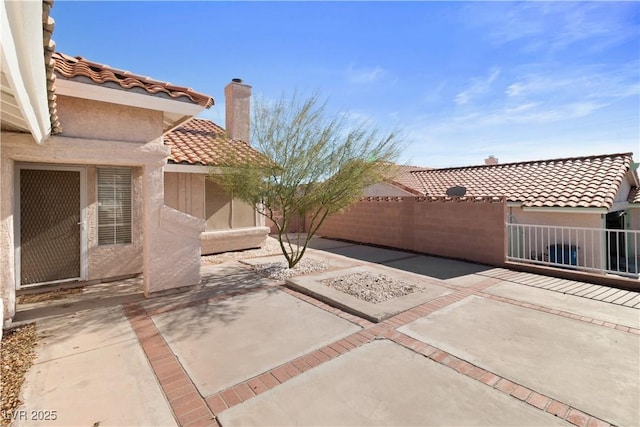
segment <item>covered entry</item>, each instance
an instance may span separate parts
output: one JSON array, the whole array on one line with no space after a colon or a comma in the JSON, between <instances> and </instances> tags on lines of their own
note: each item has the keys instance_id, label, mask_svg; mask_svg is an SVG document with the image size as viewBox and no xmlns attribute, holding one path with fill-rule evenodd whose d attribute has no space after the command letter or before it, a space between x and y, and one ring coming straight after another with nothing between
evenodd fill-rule
<instances>
[{"instance_id":1,"label":"covered entry","mask_svg":"<svg viewBox=\"0 0 640 427\"><path fill-rule=\"evenodd\" d=\"M17 288L84 279L83 268L83 237L85 226L83 207L85 174L83 168L46 166L22 165L17 168L16 187L18 193L16 239L16 270L20 273L16 275Z\"/></svg>"}]
</instances>

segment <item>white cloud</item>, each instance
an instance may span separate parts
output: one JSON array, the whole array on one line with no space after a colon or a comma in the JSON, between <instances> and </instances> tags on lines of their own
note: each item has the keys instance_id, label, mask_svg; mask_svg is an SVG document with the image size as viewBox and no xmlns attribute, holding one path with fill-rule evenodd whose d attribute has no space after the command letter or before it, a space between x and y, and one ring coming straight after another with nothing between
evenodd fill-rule
<instances>
[{"instance_id":1,"label":"white cloud","mask_svg":"<svg viewBox=\"0 0 640 427\"><path fill-rule=\"evenodd\" d=\"M387 70L378 65L372 68L357 68L350 64L346 71L347 78L350 83L357 84L370 84L379 81L387 76L389 73Z\"/></svg>"},{"instance_id":2,"label":"white cloud","mask_svg":"<svg viewBox=\"0 0 640 427\"><path fill-rule=\"evenodd\" d=\"M481 77L472 78L468 87L462 91L458 93L454 99L454 102L459 105L465 105L469 103L471 99L479 96L488 93L493 83L500 73L500 69L494 68L487 77Z\"/></svg>"},{"instance_id":3,"label":"white cloud","mask_svg":"<svg viewBox=\"0 0 640 427\"><path fill-rule=\"evenodd\" d=\"M518 42L518 46L521 50L531 52L535 51L558 52L571 47L578 43L588 42L583 48L592 51L600 51L628 40L637 39L637 26L630 17L637 13L635 2L616 3L614 8L607 2L523 2L495 4L491 7L474 5L469 8L468 14L474 16L469 25L485 28L490 41L497 45L502 45Z\"/></svg>"}]
</instances>

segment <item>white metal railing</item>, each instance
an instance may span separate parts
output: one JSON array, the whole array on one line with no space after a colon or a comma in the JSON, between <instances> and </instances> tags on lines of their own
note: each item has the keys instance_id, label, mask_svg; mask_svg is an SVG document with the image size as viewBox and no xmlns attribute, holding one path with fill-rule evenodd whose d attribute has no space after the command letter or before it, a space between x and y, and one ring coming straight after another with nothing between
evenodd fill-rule
<instances>
[{"instance_id":1,"label":"white metal railing","mask_svg":"<svg viewBox=\"0 0 640 427\"><path fill-rule=\"evenodd\" d=\"M639 278L640 268L640 230L619 230L599 228L567 227L525 224L514 224L506 223L508 240L507 251L507 260L521 262L596 272L603 274L610 273L635 278Z\"/></svg>"}]
</instances>

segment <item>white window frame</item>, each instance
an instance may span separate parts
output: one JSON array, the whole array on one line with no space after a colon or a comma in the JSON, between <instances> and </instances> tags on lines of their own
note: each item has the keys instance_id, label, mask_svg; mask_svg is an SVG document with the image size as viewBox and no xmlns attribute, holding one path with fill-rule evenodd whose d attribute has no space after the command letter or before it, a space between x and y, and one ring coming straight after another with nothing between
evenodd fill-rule
<instances>
[{"instance_id":1,"label":"white window frame","mask_svg":"<svg viewBox=\"0 0 640 427\"><path fill-rule=\"evenodd\" d=\"M96 237L97 245L101 247L117 245L131 245L133 241L133 172L132 168L122 167L98 166L96 169L96 199L97 203L96 222ZM100 210L102 201L100 199L100 170L109 170L113 171L115 170L128 171L130 180L129 185L130 185L129 192L129 232L128 241L117 241L117 233L118 235L117 226L117 222L113 224L107 224L116 227L115 236L115 241L107 242L100 242L100 231L101 227L100 218ZM118 190L114 185L114 192Z\"/></svg>"}]
</instances>

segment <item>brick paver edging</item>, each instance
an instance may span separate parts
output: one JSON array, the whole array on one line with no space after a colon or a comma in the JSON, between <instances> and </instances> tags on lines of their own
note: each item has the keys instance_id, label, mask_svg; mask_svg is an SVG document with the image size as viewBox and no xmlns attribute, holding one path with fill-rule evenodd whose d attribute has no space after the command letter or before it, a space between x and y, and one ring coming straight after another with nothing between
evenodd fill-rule
<instances>
[{"instance_id":1,"label":"brick paver edging","mask_svg":"<svg viewBox=\"0 0 640 427\"><path fill-rule=\"evenodd\" d=\"M558 417L570 423L580 427L606 427L612 425L602 420L583 412L576 408L563 403L550 397L513 382L497 374L474 365L455 356L443 350L398 332L386 333L387 338L400 345L424 356L459 373L533 406L538 409Z\"/></svg>"},{"instance_id":2,"label":"brick paver edging","mask_svg":"<svg viewBox=\"0 0 640 427\"><path fill-rule=\"evenodd\" d=\"M179 423L184 426L201 425L218 426L215 414L248 400L338 356L376 339L388 339L404 347L473 379L577 426L584 427L611 426L607 422L547 396L458 358L443 350L398 332L397 328L464 299L469 296L474 295L582 321L639 335L640 330L571 313L484 293L484 290L504 280L504 277L487 277L487 279L468 287L455 288L455 292L440 297L405 311L377 324L343 311L307 295L283 286L282 281L268 285L154 309L148 312L137 303L126 305L125 311ZM149 316L265 290L269 288L274 288L360 326L362 330L214 394L203 399Z\"/></svg>"},{"instance_id":3,"label":"brick paver edging","mask_svg":"<svg viewBox=\"0 0 640 427\"><path fill-rule=\"evenodd\" d=\"M615 329L637 335L640 335L640 329L598 319L580 315L561 310L553 309L535 304L511 299L482 292L477 295L490 299L530 309L547 313L564 317L613 329Z\"/></svg>"},{"instance_id":4,"label":"brick paver edging","mask_svg":"<svg viewBox=\"0 0 640 427\"><path fill-rule=\"evenodd\" d=\"M375 339L373 335L364 330L352 334L348 336L270 370L257 376L207 397L206 401L212 411L216 414L273 388L309 370Z\"/></svg>"},{"instance_id":5,"label":"brick paver edging","mask_svg":"<svg viewBox=\"0 0 640 427\"><path fill-rule=\"evenodd\" d=\"M124 305L124 311L147 357L178 423L182 426L202 426L219 427L216 417L211 411L180 363L145 310L137 303Z\"/></svg>"}]
</instances>

